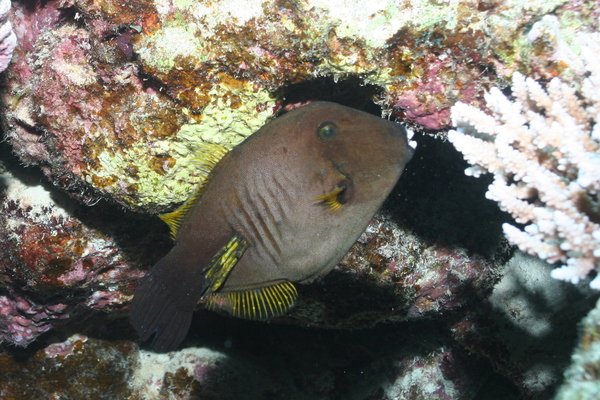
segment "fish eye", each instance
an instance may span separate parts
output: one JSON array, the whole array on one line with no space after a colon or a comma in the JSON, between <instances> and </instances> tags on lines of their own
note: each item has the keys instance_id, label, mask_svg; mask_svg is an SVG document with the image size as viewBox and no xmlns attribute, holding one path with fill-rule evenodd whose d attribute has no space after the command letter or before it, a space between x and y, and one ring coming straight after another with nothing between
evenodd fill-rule
<instances>
[{"instance_id":1,"label":"fish eye","mask_svg":"<svg viewBox=\"0 0 600 400\"><path fill-rule=\"evenodd\" d=\"M317 129L317 135L320 141L327 142L332 141L336 137L339 130L338 126L334 123L330 121L325 121L320 124Z\"/></svg>"}]
</instances>

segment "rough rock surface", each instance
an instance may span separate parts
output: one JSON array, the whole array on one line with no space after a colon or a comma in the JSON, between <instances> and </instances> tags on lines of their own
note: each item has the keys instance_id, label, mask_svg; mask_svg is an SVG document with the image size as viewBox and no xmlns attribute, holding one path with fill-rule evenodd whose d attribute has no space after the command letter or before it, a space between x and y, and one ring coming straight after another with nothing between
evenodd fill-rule
<instances>
[{"instance_id":1,"label":"rough rock surface","mask_svg":"<svg viewBox=\"0 0 600 400\"><path fill-rule=\"evenodd\" d=\"M576 287L549 278L550 265L535 257L517 252L507 265L505 274L486 301L474 307L468 312L457 319L451 316L450 328L455 339L473 352L489 359L496 369L513 381L521 389L524 399L551 399L563 378L563 373L569 362L571 353L577 338L577 325L593 305L599 294L584 285Z\"/></svg>"},{"instance_id":2,"label":"rough rock surface","mask_svg":"<svg viewBox=\"0 0 600 400\"><path fill-rule=\"evenodd\" d=\"M599 373L600 359L600 344L598 339L600 336L600 300L596 306L582 321L580 328L578 344L576 350L572 355L571 364L565 372L565 381L559 390L556 397L557 400L591 400L600 397L600 377Z\"/></svg>"},{"instance_id":3,"label":"rough rock surface","mask_svg":"<svg viewBox=\"0 0 600 400\"><path fill-rule=\"evenodd\" d=\"M0 311L0 341L22 346L28 345L42 333L52 328L53 324L68 317L78 308L112 310L122 308L133 292L137 278L141 277L146 272L138 270L139 263L155 251L151 241L157 237L151 233L133 231L136 221L134 217L125 223L114 221L110 215L99 215L90 210L78 210L74 202L45 183L41 183L39 174L17 176L6 171L0 177L2 192L0 199ZM128 238L125 233L138 236Z\"/></svg>"},{"instance_id":4,"label":"rough rock surface","mask_svg":"<svg viewBox=\"0 0 600 400\"><path fill-rule=\"evenodd\" d=\"M128 341L103 339L76 334L36 351L22 352L15 356L0 354L0 394L1 398L135 399L146 400L167 398L172 399L247 400L278 399L317 400L342 399L353 400L410 398L415 400L434 398L445 400L473 397L491 371L485 361L468 356L464 350L451 345L434 324L424 324L419 332L408 326L355 332L310 330L221 319L207 315L207 321L195 329L202 333L183 350L159 355L142 349ZM375 333L378 340L370 340Z\"/></svg>"},{"instance_id":5,"label":"rough rock surface","mask_svg":"<svg viewBox=\"0 0 600 400\"><path fill-rule=\"evenodd\" d=\"M27 345L59 321L82 309L113 311L123 309L130 300L138 278L171 247L165 225L158 219L123 211L104 203L85 209L44 182L42 175L29 175L14 162L6 164L15 173L7 171L0 176L4 189L0 204L0 219L4 228L0 230L0 259L1 299L0 339L10 344ZM504 255L498 230L488 235L488 257L476 255L473 251L486 250L479 245L468 251L454 244L439 242L414 234L401 219L402 206L393 204L390 198L390 206L376 216L359 240L335 270L324 279L313 284L300 286L300 300L292 312L280 320L303 326L356 329L370 327L380 322L402 321L432 316L461 307L477 298L485 298L498 278ZM399 185L392 196L419 197L407 178L408 183ZM490 204L482 209L482 215L491 216L499 222L504 217ZM406 171L418 177L423 171L422 165L417 162ZM405 205L414 213L423 208L414 205L415 199ZM453 184L466 185L469 179L461 177ZM442 209L435 211L429 208L430 214L443 213ZM426 149L416 152L419 157Z\"/></svg>"},{"instance_id":6,"label":"rough rock surface","mask_svg":"<svg viewBox=\"0 0 600 400\"><path fill-rule=\"evenodd\" d=\"M567 70L561 61L575 50L574 37L598 30L598 8L594 2L557 0L543 3L526 1L330 1L264 2L251 0L210 2L157 0L119 1L52 0L41 2L15 1L10 16L19 44L0 86L2 128L10 148L0 142L0 340L0 398L219 398L233 398L350 399L489 399L545 399L557 386L574 340L575 322L593 303L586 294L561 292L534 284L549 279L545 267L532 269L531 279L518 279L508 273L496 288L508 250L503 244L500 226L508 218L483 196L487 182L472 182L462 174L465 166L452 147L427 135L417 135L419 147L390 200L341 264L323 280L300 288L300 302L290 315L268 324L249 323L199 311L183 350L160 356L137 348L125 311L138 278L171 246L164 225L149 215L170 209L189 195L196 181L194 145L204 139L232 147L279 112L315 99L336 101L402 120L429 133L448 126L449 107L459 100L478 105L491 85L503 87L515 69L539 80L581 71ZM588 358L590 335L585 335L578 354ZM304 330L304 326L358 330ZM552 12L556 25L541 17ZM575 368L566 379L579 379Z\"/></svg>"},{"instance_id":7,"label":"rough rock surface","mask_svg":"<svg viewBox=\"0 0 600 400\"><path fill-rule=\"evenodd\" d=\"M439 129L449 125L449 108L457 101L482 105L484 92L493 85L503 87L507 76L518 69L535 78L546 79L564 70L560 60L568 57L574 34L597 29L598 10L586 2L557 0L542 3L526 1L508 2L453 0L448 2L383 0L368 2L342 0L330 1L264 2L260 0L205 2L156 0L118 1L51 1L37 3L15 2L12 19L19 42L2 94L4 128L21 161L41 166L52 182L86 203L94 203L100 197L109 197L133 210L161 211L186 198L195 182L193 147L200 140L212 140L232 147L265 123L281 106L311 100L376 101L387 115L398 116L425 129ZM559 15L558 26L530 25L549 12ZM350 80L345 93L320 83Z\"/></svg>"}]
</instances>

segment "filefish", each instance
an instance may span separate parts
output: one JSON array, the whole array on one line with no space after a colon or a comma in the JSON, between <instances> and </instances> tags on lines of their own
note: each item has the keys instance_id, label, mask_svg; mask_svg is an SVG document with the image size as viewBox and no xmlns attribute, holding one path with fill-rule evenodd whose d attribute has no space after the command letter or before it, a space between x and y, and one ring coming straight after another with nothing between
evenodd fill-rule
<instances>
[{"instance_id":1,"label":"filefish","mask_svg":"<svg viewBox=\"0 0 600 400\"><path fill-rule=\"evenodd\" d=\"M143 342L154 336L151 346L155 351L169 351L181 344L189 329L194 309L201 300L208 308L224 310L234 316L249 319L264 320L285 314L294 304L298 296L296 285L311 282L332 270L361 234L397 182L414 149L406 130L400 125L358 110L328 102L314 102L293 110L265 125L229 152L217 145L206 144L199 157L207 173L197 192L175 212L160 216L170 227L176 244L141 280L135 291L130 310L130 320Z\"/></svg>"}]
</instances>

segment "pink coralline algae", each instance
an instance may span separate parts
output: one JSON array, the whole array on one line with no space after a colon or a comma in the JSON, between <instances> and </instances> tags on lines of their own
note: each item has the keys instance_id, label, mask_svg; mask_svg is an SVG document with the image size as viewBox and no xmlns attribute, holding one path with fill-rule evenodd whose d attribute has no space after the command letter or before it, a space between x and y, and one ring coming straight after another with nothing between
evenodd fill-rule
<instances>
[{"instance_id":1,"label":"pink coralline algae","mask_svg":"<svg viewBox=\"0 0 600 400\"><path fill-rule=\"evenodd\" d=\"M44 350L48 358L58 358L56 357L64 358L76 354L77 349L84 343L87 342L88 338L80 334L76 334L71 337L67 340L63 342L57 343L52 344L45 348Z\"/></svg>"},{"instance_id":2,"label":"pink coralline algae","mask_svg":"<svg viewBox=\"0 0 600 400\"><path fill-rule=\"evenodd\" d=\"M90 228L74 215L75 209L72 202L56 193L51 195L42 185L26 185L11 173L4 173L0 178L4 185L4 197L0 199L0 219L2 228L0 235L0 342L24 346L29 344L41 334L51 329L56 322L68 318L79 303L90 309L120 309L130 297L135 279L144 273L131 266L132 259L124 253L125 249L110 236L97 229ZM52 196L59 197L55 201Z\"/></svg>"},{"instance_id":3,"label":"pink coralline algae","mask_svg":"<svg viewBox=\"0 0 600 400\"><path fill-rule=\"evenodd\" d=\"M434 45L429 41L427 46L417 37L412 37L416 33L407 29L395 36L392 49L398 57L393 59L397 68L405 68L409 70L414 80L410 85L402 84L387 94L396 114L428 130L439 130L449 125L450 109L458 97L467 98L471 101L480 102L483 95L482 88L488 85L494 78L484 71L494 62L492 55L478 48L478 42L486 41L481 33L470 31L450 34L442 31ZM484 72L476 79L472 79L478 69ZM471 64L465 61L471 59Z\"/></svg>"},{"instance_id":4,"label":"pink coralline algae","mask_svg":"<svg viewBox=\"0 0 600 400\"><path fill-rule=\"evenodd\" d=\"M97 2L56 0L32 4L15 3L11 17L19 43L0 95L3 100L2 122L10 143L23 163L40 166L52 182L81 201L92 204L100 198L109 198L128 208L144 212L162 212L187 198L195 182L193 148L198 140L217 141L231 148L275 115L273 111L288 101L342 100L349 95L325 90L304 93L305 99L289 99L290 89L324 77L336 83L353 79L352 96L366 87L375 89L364 97L380 106L384 114L400 118L419 129L436 130L449 127L449 108L457 101L477 105L484 104L483 94L492 86L505 87L508 76L518 69L549 77L564 68L551 51L544 53L546 37L542 33L531 41L527 35L528 25L548 11L541 5L524 6L497 2L482 3L477 7L465 0L444 5L422 0L411 2L377 2L364 7L354 2L305 1L281 4L250 0L241 8L234 2L193 3L140 0L126 3L110 0ZM592 12L577 1L553 11L567 20L573 12L585 16L581 23L594 25Z\"/></svg>"},{"instance_id":5,"label":"pink coralline algae","mask_svg":"<svg viewBox=\"0 0 600 400\"><path fill-rule=\"evenodd\" d=\"M11 6L11 0L0 0L0 72L4 71L7 68L11 61L13 52L17 44L17 37L13 31L11 23L8 17Z\"/></svg>"},{"instance_id":6,"label":"pink coralline algae","mask_svg":"<svg viewBox=\"0 0 600 400\"><path fill-rule=\"evenodd\" d=\"M4 342L22 346L26 346L36 339L40 334L49 330L53 327L52 322L68 317L66 312L67 305L63 304L45 305L37 306L23 297L13 293L14 294L0 296L0 343Z\"/></svg>"}]
</instances>

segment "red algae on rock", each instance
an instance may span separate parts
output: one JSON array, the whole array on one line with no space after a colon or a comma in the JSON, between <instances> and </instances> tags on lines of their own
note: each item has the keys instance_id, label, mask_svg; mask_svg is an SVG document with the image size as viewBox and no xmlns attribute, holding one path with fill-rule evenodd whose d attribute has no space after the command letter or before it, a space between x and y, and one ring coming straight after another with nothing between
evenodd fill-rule
<instances>
[{"instance_id":1,"label":"red algae on rock","mask_svg":"<svg viewBox=\"0 0 600 400\"><path fill-rule=\"evenodd\" d=\"M325 77L333 79L358 78L358 85L372 85L381 89L373 99L389 115L399 116L418 127L435 130L449 126L449 108L457 101L478 105L491 85L504 87L506 78L517 69L547 77L565 68L556 59L572 44L568 35L558 41L551 28L540 27L538 35L528 35L528 26L553 11L562 30L594 29L593 12L580 3L557 0L541 4L526 2L491 2L477 7L468 0L438 3L427 0L366 2L307 0L292 3L247 0L242 7L231 1L205 3L139 0L125 4L112 0L89 3L52 1L27 5L15 2L11 17L20 44L6 73L3 91L3 123L8 139L23 162L40 165L52 182L83 202L91 203L106 197L137 211L160 212L187 198L198 178L194 163L194 145L202 140L215 141L231 148L272 118L283 87ZM577 26L577 15L584 17Z\"/></svg>"},{"instance_id":2,"label":"red algae on rock","mask_svg":"<svg viewBox=\"0 0 600 400\"><path fill-rule=\"evenodd\" d=\"M40 184L25 183L11 173L5 173L0 176L5 191L0 201L0 295L0 342L24 346L30 344L42 333L51 329L54 323L69 317L76 306L82 304L89 309L119 309L128 300L133 290L134 280L144 274L131 265L135 260L126 255L126 249L111 236L89 227L74 215L74 205L71 200L50 192Z\"/></svg>"},{"instance_id":3,"label":"red algae on rock","mask_svg":"<svg viewBox=\"0 0 600 400\"><path fill-rule=\"evenodd\" d=\"M104 342L88 338L82 335L74 335L64 342L51 345L45 349L37 351L34 355L24 360L17 360L5 353L0 355L0 397L4 399L44 399L57 398L80 399L122 399L131 398L132 392L127 385L127 378L131 375L135 353L135 345L127 342Z\"/></svg>"},{"instance_id":4,"label":"red algae on rock","mask_svg":"<svg viewBox=\"0 0 600 400\"><path fill-rule=\"evenodd\" d=\"M500 275L498 270L503 264L499 261L492 261L476 255L469 256L464 250L454 247L428 243L394 221L387 214L379 212L374 218L358 241L335 269L323 278L323 282L299 287L301 294L297 305L284 320L291 319L303 325L323 327L352 329L370 327L378 323L419 319L458 309L476 298L483 298L488 294Z\"/></svg>"}]
</instances>

